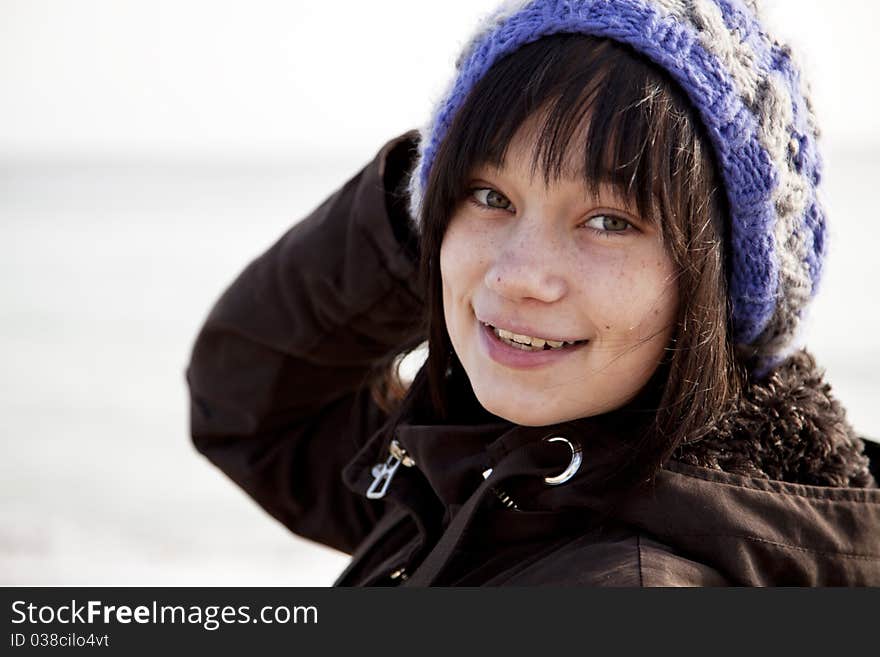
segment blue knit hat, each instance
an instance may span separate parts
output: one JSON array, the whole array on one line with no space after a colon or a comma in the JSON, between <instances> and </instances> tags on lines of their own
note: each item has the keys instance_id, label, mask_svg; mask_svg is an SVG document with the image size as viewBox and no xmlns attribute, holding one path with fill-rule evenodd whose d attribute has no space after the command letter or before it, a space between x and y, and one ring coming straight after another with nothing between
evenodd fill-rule
<instances>
[{"instance_id":1,"label":"blue knit hat","mask_svg":"<svg viewBox=\"0 0 880 657\"><path fill-rule=\"evenodd\" d=\"M415 225L420 227L423 195L437 151L470 90L498 60L526 44L552 34L573 33L604 37L626 44L668 72L686 94L703 121L716 155L729 204L731 227L729 286L732 304L733 339L741 356L752 364L754 374L760 377L795 350L808 306L818 289L826 247L825 215L818 193L822 163L817 148L818 131L804 80L790 48L767 34L754 0L508 0L482 22L457 61L455 75L421 134L417 164L410 181L410 208Z\"/></svg>"}]
</instances>

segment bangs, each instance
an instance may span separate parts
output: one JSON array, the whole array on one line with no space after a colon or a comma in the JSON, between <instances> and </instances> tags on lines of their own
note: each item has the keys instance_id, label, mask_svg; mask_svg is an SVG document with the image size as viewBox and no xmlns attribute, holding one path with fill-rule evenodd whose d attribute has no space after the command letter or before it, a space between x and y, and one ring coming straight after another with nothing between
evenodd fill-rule
<instances>
[{"instance_id":1,"label":"bangs","mask_svg":"<svg viewBox=\"0 0 880 657\"><path fill-rule=\"evenodd\" d=\"M456 117L437 158L445 163L434 182L444 188L447 211L466 193L467 176L480 165L503 167L508 148L515 135L529 122L532 133L531 173L543 176L545 185L564 179L582 178L586 188L596 197L603 183L650 224L658 224L664 208L675 207L679 189L688 184L684 179L701 175L703 157L695 130L700 130L688 103L670 78L628 47L611 41L582 35L563 34L546 37L525 46L495 64L486 76L476 85Z\"/></svg>"}]
</instances>

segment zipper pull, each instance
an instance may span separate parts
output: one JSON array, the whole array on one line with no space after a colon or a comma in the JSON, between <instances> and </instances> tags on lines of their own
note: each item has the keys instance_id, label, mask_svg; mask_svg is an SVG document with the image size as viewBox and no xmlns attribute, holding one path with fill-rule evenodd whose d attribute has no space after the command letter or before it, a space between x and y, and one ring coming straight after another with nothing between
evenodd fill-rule
<instances>
[{"instance_id":1,"label":"zipper pull","mask_svg":"<svg viewBox=\"0 0 880 657\"><path fill-rule=\"evenodd\" d=\"M393 477L401 463L406 467L411 467L416 464L413 460L402 447L396 439L392 439L389 448L389 455L385 462L374 465L371 472L374 478L374 480L367 491L366 496L371 499L379 499L384 496Z\"/></svg>"}]
</instances>

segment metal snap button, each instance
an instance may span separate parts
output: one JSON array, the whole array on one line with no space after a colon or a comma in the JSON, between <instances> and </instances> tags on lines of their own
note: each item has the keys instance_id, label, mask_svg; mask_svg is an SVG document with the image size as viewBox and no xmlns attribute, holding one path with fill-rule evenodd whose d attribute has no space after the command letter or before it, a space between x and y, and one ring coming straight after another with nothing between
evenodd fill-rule
<instances>
[{"instance_id":1,"label":"metal snap button","mask_svg":"<svg viewBox=\"0 0 880 657\"><path fill-rule=\"evenodd\" d=\"M558 485L564 483L570 479L576 474L580 467L582 462L582 450L580 444L576 441L571 441L564 437L560 436L544 438L547 442L563 442L567 444L571 451L571 459L569 464L560 474L550 477L545 477L544 480L548 485Z\"/></svg>"}]
</instances>

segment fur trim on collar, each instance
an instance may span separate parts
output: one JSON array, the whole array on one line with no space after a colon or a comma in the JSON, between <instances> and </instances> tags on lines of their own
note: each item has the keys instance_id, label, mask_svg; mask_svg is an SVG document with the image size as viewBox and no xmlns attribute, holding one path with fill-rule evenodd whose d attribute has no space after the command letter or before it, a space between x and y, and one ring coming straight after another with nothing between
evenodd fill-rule
<instances>
[{"instance_id":1,"label":"fur trim on collar","mask_svg":"<svg viewBox=\"0 0 880 657\"><path fill-rule=\"evenodd\" d=\"M846 409L830 394L831 386L823 380L825 372L817 367L815 359L805 348L791 356L762 382L749 384L734 409L721 418L716 431L701 440L680 447L673 458L684 463L749 476L811 485L864 488L877 486L869 470L869 460L864 453L864 444L846 418Z\"/></svg>"}]
</instances>

